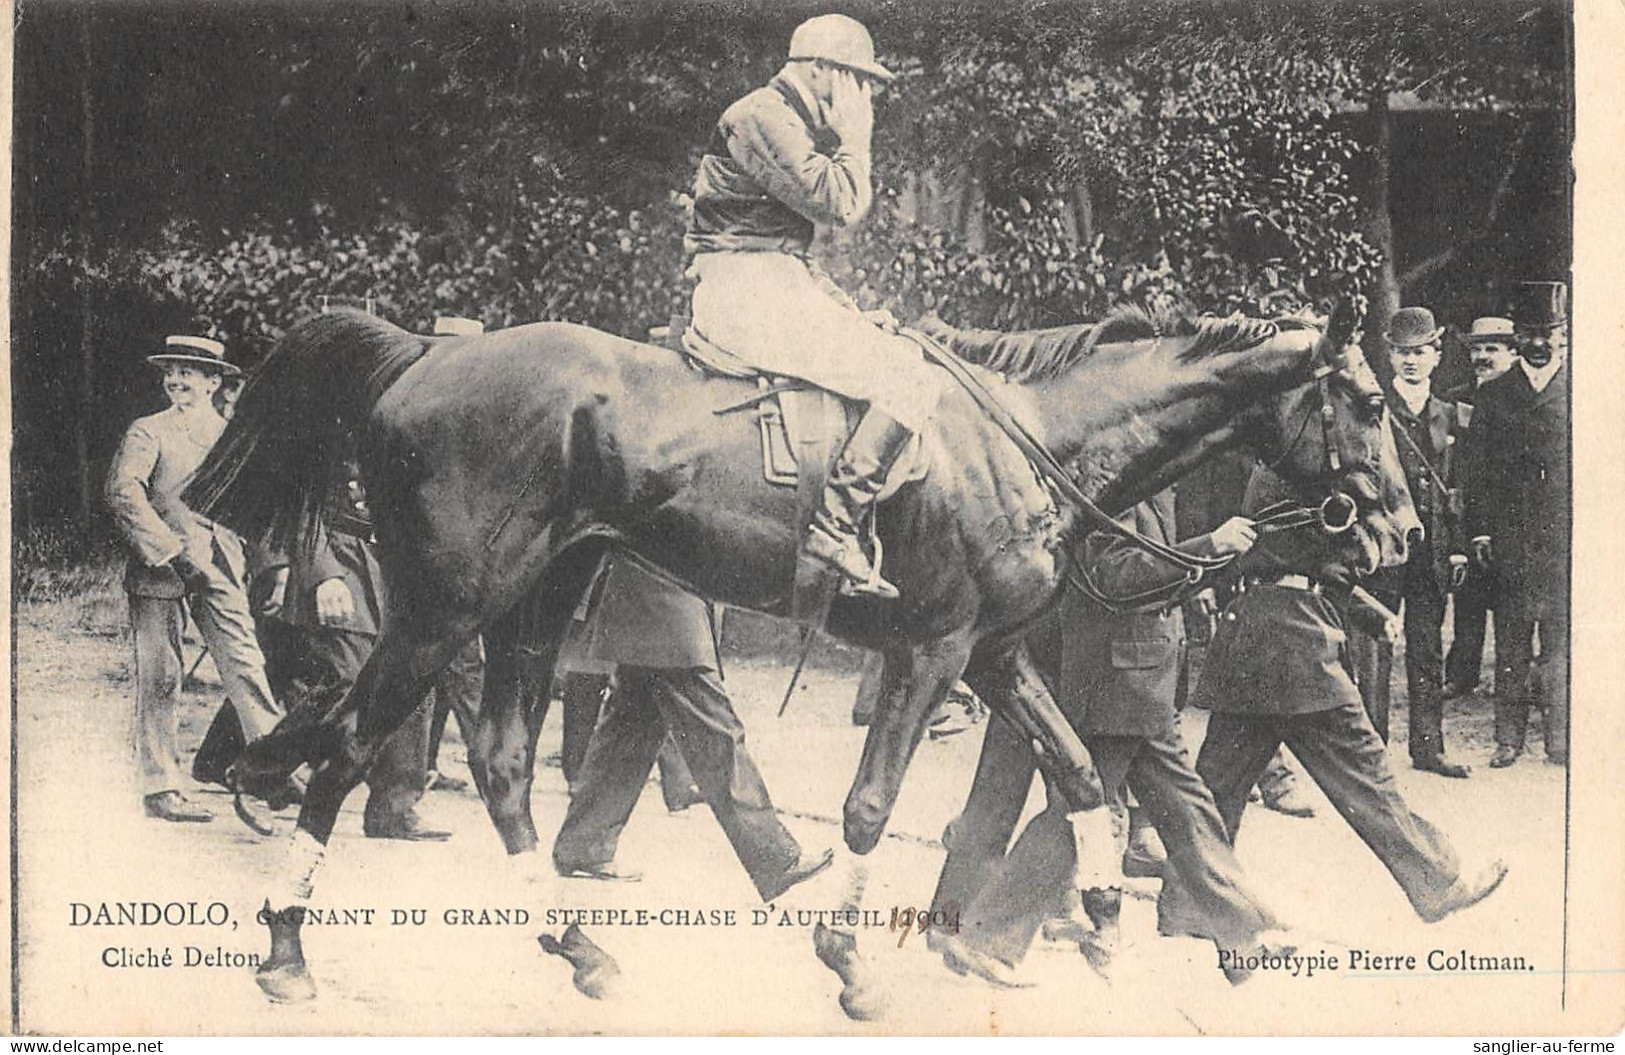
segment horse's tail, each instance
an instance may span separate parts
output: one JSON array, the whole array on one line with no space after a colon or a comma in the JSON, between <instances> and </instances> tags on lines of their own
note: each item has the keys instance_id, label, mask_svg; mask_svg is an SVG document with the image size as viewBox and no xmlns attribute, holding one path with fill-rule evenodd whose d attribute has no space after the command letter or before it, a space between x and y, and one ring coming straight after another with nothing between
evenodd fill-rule
<instances>
[{"instance_id":1,"label":"horse's tail","mask_svg":"<svg viewBox=\"0 0 1625 1055\"><path fill-rule=\"evenodd\" d=\"M311 538L330 486L354 449L350 437L361 428L384 391L427 350L427 340L360 311L342 310L305 319L289 330L251 376L237 404L235 415L183 494L184 501L201 514L229 526L250 540L264 540L283 551Z\"/></svg>"}]
</instances>

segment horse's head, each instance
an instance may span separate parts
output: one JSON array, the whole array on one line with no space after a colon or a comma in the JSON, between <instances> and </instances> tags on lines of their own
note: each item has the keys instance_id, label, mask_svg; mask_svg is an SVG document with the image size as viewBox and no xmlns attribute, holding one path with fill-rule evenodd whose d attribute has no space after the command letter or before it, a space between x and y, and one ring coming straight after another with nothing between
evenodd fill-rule
<instances>
[{"instance_id":1,"label":"horse's head","mask_svg":"<svg viewBox=\"0 0 1625 1055\"><path fill-rule=\"evenodd\" d=\"M1353 323L1341 306L1313 347L1310 377L1265 405L1259 449L1261 460L1316 505L1320 529L1339 541L1350 568L1363 575L1405 562L1411 542L1423 532L1406 485L1381 386L1358 345L1348 342Z\"/></svg>"}]
</instances>

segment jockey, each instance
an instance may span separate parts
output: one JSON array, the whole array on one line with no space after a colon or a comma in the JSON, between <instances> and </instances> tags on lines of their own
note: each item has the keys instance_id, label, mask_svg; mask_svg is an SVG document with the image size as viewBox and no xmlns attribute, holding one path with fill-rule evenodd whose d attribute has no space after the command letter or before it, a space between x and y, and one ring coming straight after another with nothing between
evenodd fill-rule
<instances>
[{"instance_id":1,"label":"jockey","mask_svg":"<svg viewBox=\"0 0 1625 1055\"><path fill-rule=\"evenodd\" d=\"M770 373L797 377L869 406L831 471L823 499L810 524L805 550L844 573L847 591L896 598L897 590L877 574L858 539L857 525L874 502L893 464L930 419L940 395L939 381L912 343L866 315L807 256L816 223L845 228L858 222L871 207L870 153L873 91L895 76L876 62L870 34L861 23L843 15L824 15L801 23L791 38L788 62L768 84L735 102L722 115L698 169L684 251L692 255L693 327L699 335Z\"/></svg>"}]
</instances>

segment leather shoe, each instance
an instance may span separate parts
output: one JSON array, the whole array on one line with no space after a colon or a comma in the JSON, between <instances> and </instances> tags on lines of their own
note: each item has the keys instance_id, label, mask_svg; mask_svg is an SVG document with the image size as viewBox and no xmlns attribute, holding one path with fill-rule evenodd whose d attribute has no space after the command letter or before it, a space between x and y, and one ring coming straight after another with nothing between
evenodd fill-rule
<instances>
[{"instance_id":1,"label":"leather shoe","mask_svg":"<svg viewBox=\"0 0 1625 1055\"><path fill-rule=\"evenodd\" d=\"M827 848L819 854L813 855L803 852L795 865L771 880L764 886L759 886L759 892L764 902L772 902L796 885L813 877L827 869L833 862L833 850Z\"/></svg>"},{"instance_id":2,"label":"leather shoe","mask_svg":"<svg viewBox=\"0 0 1625 1055\"><path fill-rule=\"evenodd\" d=\"M214 819L213 814L188 800L178 791L172 790L145 796L144 801L145 814L149 817L180 823L208 823Z\"/></svg>"},{"instance_id":3,"label":"leather shoe","mask_svg":"<svg viewBox=\"0 0 1625 1055\"><path fill-rule=\"evenodd\" d=\"M410 814L404 817L381 821L364 820L364 833L368 838L385 839L414 842L443 842L451 839L452 833L448 831L423 827L417 817Z\"/></svg>"},{"instance_id":4,"label":"leather shoe","mask_svg":"<svg viewBox=\"0 0 1625 1055\"><path fill-rule=\"evenodd\" d=\"M1414 769L1433 773L1450 778L1467 778L1471 772L1470 767L1463 764L1448 761L1440 755L1431 755L1413 759L1412 764Z\"/></svg>"},{"instance_id":5,"label":"leather shoe","mask_svg":"<svg viewBox=\"0 0 1625 1055\"><path fill-rule=\"evenodd\" d=\"M1495 891L1507 875L1508 868L1502 860L1494 860L1470 880L1459 876L1438 901L1428 906L1417 908L1418 915L1427 923L1437 923L1453 913L1461 911L1478 903Z\"/></svg>"},{"instance_id":6,"label":"leather shoe","mask_svg":"<svg viewBox=\"0 0 1625 1055\"><path fill-rule=\"evenodd\" d=\"M1500 745L1496 749L1489 763L1492 768L1505 768L1514 764L1518 759L1521 753L1519 749L1508 745Z\"/></svg>"},{"instance_id":7,"label":"leather shoe","mask_svg":"<svg viewBox=\"0 0 1625 1055\"><path fill-rule=\"evenodd\" d=\"M1257 942L1247 952L1247 956L1272 957L1289 957L1297 951L1298 943L1295 938L1285 932L1277 930L1259 935ZM1226 966L1222 968L1227 980L1233 987L1241 985L1253 976L1253 969L1241 964Z\"/></svg>"},{"instance_id":8,"label":"leather shoe","mask_svg":"<svg viewBox=\"0 0 1625 1055\"><path fill-rule=\"evenodd\" d=\"M1261 789L1263 807L1294 818L1309 818L1315 816L1315 809L1298 788L1295 782L1283 782Z\"/></svg>"},{"instance_id":9,"label":"leather shoe","mask_svg":"<svg viewBox=\"0 0 1625 1055\"><path fill-rule=\"evenodd\" d=\"M624 871L617 868L613 862L567 866L555 862L555 870L562 878L576 878L607 882L635 883L642 880L642 874L634 871Z\"/></svg>"}]
</instances>

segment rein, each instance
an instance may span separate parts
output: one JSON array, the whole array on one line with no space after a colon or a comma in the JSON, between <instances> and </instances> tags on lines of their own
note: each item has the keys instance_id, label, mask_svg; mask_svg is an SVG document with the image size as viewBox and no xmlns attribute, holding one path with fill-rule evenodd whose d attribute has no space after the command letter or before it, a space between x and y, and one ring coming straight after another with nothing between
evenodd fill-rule
<instances>
[{"instance_id":1,"label":"rein","mask_svg":"<svg viewBox=\"0 0 1625 1055\"><path fill-rule=\"evenodd\" d=\"M967 366L932 337L906 327L898 332L915 343L929 360L944 368L1035 466L1041 477L1098 529L1107 532L1183 571L1185 578L1125 596L1110 595L1101 588L1079 558L1075 548L1069 547L1069 581L1081 592L1114 613L1159 606L1199 583L1207 574L1229 567L1237 555L1210 557L1188 553L1137 532L1105 513L1083 493L1055 457L998 399ZM1331 440L1331 405L1326 397L1326 378L1347 366L1346 353L1318 366L1310 376L1320 388L1323 426L1328 437L1327 449L1335 472L1339 459ZM1311 523L1319 514L1308 507L1278 510L1282 530ZM1301 437L1303 429L1277 462L1286 458Z\"/></svg>"},{"instance_id":2,"label":"rein","mask_svg":"<svg viewBox=\"0 0 1625 1055\"><path fill-rule=\"evenodd\" d=\"M1101 590L1074 551L1068 550L1072 567L1082 578L1068 577L1084 594L1115 612L1140 608L1169 597L1201 581L1206 574L1227 567L1234 557L1207 557L1186 553L1125 527L1102 510L1080 490L1057 460L962 362L929 335L910 329L901 329L901 334L914 342L928 359L947 370L1039 471L1040 476L1096 526L1185 571L1185 579L1126 597L1114 597Z\"/></svg>"}]
</instances>

